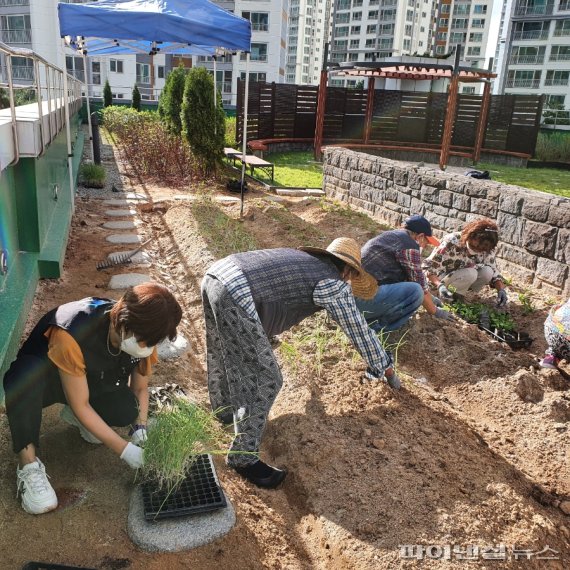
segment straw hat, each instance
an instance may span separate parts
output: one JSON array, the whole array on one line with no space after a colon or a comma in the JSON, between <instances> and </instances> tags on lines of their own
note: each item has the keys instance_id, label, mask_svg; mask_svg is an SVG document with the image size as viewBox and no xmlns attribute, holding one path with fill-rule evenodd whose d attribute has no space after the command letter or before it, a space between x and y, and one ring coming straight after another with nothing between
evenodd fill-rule
<instances>
[{"instance_id":1,"label":"straw hat","mask_svg":"<svg viewBox=\"0 0 570 570\"><path fill-rule=\"evenodd\" d=\"M326 249L315 247L299 247L298 249L305 252L323 254L336 257L347 264L358 272L358 276L351 279L351 285L354 296L363 299L368 300L373 298L377 292L378 286L376 279L362 268L361 261L361 249L357 242L351 238L340 237L334 240Z\"/></svg>"}]
</instances>

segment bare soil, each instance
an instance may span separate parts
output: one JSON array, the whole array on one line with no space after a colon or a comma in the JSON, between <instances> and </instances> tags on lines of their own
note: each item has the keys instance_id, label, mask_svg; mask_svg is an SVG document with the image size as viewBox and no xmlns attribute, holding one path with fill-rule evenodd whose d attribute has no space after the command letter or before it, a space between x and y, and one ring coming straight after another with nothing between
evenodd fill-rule
<instances>
[{"instance_id":1,"label":"bare soil","mask_svg":"<svg viewBox=\"0 0 570 570\"><path fill-rule=\"evenodd\" d=\"M219 478L237 513L237 524L226 537L196 550L174 554L146 553L133 546L126 533L128 499L135 480L132 471L107 449L84 442L77 431L59 420L59 405L45 410L40 453L60 500L60 507L51 514L34 517L22 511L15 496L15 461L5 415L0 412L0 502L4 513L0 521L0 569L15 570L31 559L104 569L208 569L213 568L328 569L465 568L453 553L448 561L427 558L422 562L401 556L401 545L506 546L507 560L494 562L480 552L471 568L570 568L570 522L558 505L570 497L570 383L559 372L539 370L536 364L545 347L542 326L550 304L558 299L531 290L534 312L525 316L513 285L509 310L517 323L535 339L529 350L512 351L469 324L442 324L421 311L403 338L397 357L405 388L395 393L382 383L362 383L364 364L330 322L319 314L282 336L276 351L284 369L285 384L272 411L261 453L268 462L288 468L289 474L281 490L267 491L253 487L216 459ZM109 145L104 146L104 163L111 175L104 192L80 191L62 278L40 282L26 330L30 330L44 312L61 303L91 295L117 297L119 293L106 289L112 273L142 270L135 267L96 272L95 264L118 247L105 241L103 198L119 198L123 194L110 191L111 180L118 190L139 192L148 196L152 206L136 206L144 239L153 238L148 250L155 260L148 271L152 278L171 287L185 309L181 331L191 342L191 351L178 360L158 363L151 382L156 386L175 381L206 404L205 348L199 286L206 268L225 249L232 250L223 231L213 236L192 202L173 199L182 190L146 185ZM276 204L259 187L247 195L245 221L239 221L239 204L215 203L208 205L261 248L327 243L336 236L350 236L363 243L383 228L363 215L317 200L293 199ZM549 546L552 560L515 556L513 549L539 552ZM226 195L221 184L213 182L209 189L216 195ZM492 304L492 293L482 294Z\"/></svg>"}]
</instances>

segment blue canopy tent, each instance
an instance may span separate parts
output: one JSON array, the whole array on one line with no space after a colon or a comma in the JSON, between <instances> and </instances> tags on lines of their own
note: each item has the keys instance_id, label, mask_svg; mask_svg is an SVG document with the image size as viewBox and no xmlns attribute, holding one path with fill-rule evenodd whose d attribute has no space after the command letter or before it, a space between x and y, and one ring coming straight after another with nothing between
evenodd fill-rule
<instances>
[{"instance_id":1,"label":"blue canopy tent","mask_svg":"<svg viewBox=\"0 0 570 570\"><path fill-rule=\"evenodd\" d=\"M243 139L242 184L242 212L243 208L243 186L244 182L247 126L247 106L249 79L249 54L251 46L251 22L235 15L206 0L100 0L84 4L58 3L60 34L69 46L80 49L85 57L89 53L104 55L120 53L145 53L152 54L163 53L215 55L216 49L247 52L246 70L245 117ZM95 50L90 52L92 43Z\"/></svg>"}]
</instances>

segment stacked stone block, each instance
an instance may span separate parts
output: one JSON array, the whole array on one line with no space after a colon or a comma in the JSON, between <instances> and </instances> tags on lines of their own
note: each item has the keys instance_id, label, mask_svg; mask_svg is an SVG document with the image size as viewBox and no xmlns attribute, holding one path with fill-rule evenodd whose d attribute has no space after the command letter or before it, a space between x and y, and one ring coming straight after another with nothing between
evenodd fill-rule
<instances>
[{"instance_id":1,"label":"stacked stone block","mask_svg":"<svg viewBox=\"0 0 570 570\"><path fill-rule=\"evenodd\" d=\"M521 284L530 284L556 294L570 295L570 199L487 180L479 180L422 166L408 166L393 160L339 148L325 148L323 157L324 173L323 188L328 197L348 203L367 212L377 220L397 228L409 214L420 214L429 219L437 236L460 230L468 221L483 216L496 220L500 230L500 243L497 250L500 269Z\"/></svg>"}]
</instances>

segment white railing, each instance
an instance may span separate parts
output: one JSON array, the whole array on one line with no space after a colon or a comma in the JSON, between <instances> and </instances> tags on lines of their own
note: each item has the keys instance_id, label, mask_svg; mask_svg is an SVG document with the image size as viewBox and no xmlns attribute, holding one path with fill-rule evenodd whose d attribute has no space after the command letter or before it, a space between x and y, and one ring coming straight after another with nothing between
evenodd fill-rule
<instances>
[{"instance_id":1,"label":"white railing","mask_svg":"<svg viewBox=\"0 0 570 570\"><path fill-rule=\"evenodd\" d=\"M570 53L561 53L563 54L557 53L559 54L551 54L549 60L550 61L570 61Z\"/></svg>"},{"instance_id":2,"label":"white railing","mask_svg":"<svg viewBox=\"0 0 570 570\"><path fill-rule=\"evenodd\" d=\"M559 4L558 9L561 11L570 11L570 1L565 0L561 0Z\"/></svg>"},{"instance_id":3,"label":"white railing","mask_svg":"<svg viewBox=\"0 0 570 570\"><path fill-rule=\"evenodd\" d=\"M540 79L507 79L506 86L508 88L523 88L538 89L540 84Z\"/></svg>"},{"instance_id":4,"label":"white railing","mask_svg":"<svg viewBox=\"0 0 570 570\"><path fill-rule=\"evenodd\" d=\"M29 0L0 0L0 7L22 6L29 6Z\"/></svg>"},{"instance_id":5,"label":"white railing","mask_svg":"<svg viewBox=\"0 0 570 570\"><path fill-rule=\"evenodd\" d=\"M81 91L81 83L31 50L23 48L17 48L0 42L0 53L3 57L4 63L0 80L0 88L6 89L9 102L9 114L4 113L4 118L10 118L12 137L13 152L10 156L11 164L16 164L20 157L20 149L17 124L17 92L23 90L31 95L25 104L29 107L37 104L39 135L38 156L42 154L47 146L63 128L67 127L69 132L69 125L66 120L67 109L74 113L78 112L82 104ZM32 62L32 66L13 65L13 57L28 59ZM19 83L18 80L33 81L26 84ZM64 104L67 100L69 107ZM68 145L72 145L69 138Z\"/></svg>"},{"instance_id":6,"label":"white railing","mask_svg":"<svg viewBox=\"0 0 570 570\"><path fill-rule=\"evenodd\" d=\"M268 23L252 23L251 25L252 31L268 31L269 29Z\"/></svg>"},{"instance_id":7,"label":"white railing","mask_svg":"<svg viewBox=\"0 0 570 570\"><path fill-rule=\"evenodd\" d=\"M136 83L142 84L147 85L145 84L150 84L150 77L149 75L145 75L141 76L142 75L137 75L136 78Z\"/></svg>"},{"instance_id":8,"label":"white railing","mask_svg":"<svg viewBox=\"0 0 570 570\"><path fill-rule=\"evenodd\" d=\"M570 36L570 28L565 28L567 29L555 29L554 34L552 34L556 37L561 37Z\"/></svg>"},{"instance_id":9,"label":"white railing","mask_svg":"<svg viewBox=\"0 0 570 570\"><path fill-rule=\"evenodd\" d=\"M569 84L569 80L567 76L566 78L549 78L545 79L545 86L566 86Z\"/></svg>"},{"instance_id":10,"label":"white railing","mask_svg":"<svg viewBox=\"0 0 570 570\"><path fill-rule=\"evenodd\" d=\"M31 30L29 29L11 30L2 30L0 33L3 42L9 44L31 44Z\"/></svg>"},{"instance_id":11,"label":"white railing","mask_svg":"<svg viewBox=\"0 0 570 570\"><path fill-rule=\"evenodd\" d=\"M548 30L533 30L529 31L515 31L513 34L513 40L544 40L548 39Z\"/></svg>"},{"instance_id":12,"label":"white railing","mask_svg":"<svg viewBox=\"0 0 570 570\"><path fill-rule=\"evenodd\" d=\"M544 54L541 55L512 55L509 61L510 64L544 64Z\"/></svg>"},{"instance_id":13,"label":"white railing","mask_svg":"<svg viewBox=\"0 0 570 570\"><path fill-rule=\"evenodd\" d=\"M516 15L522 15L520 16L529 15L547 15L552 14L553 8L553 4L547 4L532 6L517 5L515 12Z\"/></svg>"}]
</instances>

